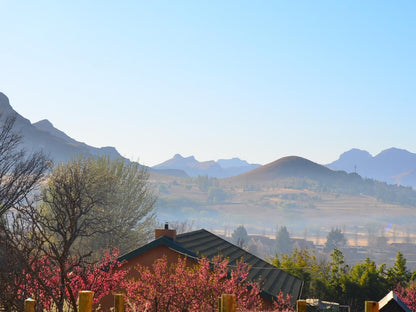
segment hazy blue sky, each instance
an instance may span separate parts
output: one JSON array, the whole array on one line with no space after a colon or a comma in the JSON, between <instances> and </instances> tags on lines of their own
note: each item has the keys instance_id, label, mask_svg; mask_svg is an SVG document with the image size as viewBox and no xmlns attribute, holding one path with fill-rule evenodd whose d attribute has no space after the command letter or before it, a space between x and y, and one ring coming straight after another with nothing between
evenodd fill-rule
<instances>
[{"instance_id":1,"label":"hazy blue sky","mask_svg":"<svg viewBox=\"0 0 416 312\"><path fill-rule=\"evenodd\" d=\"M0 90L8 96L14 109L33 122L47 118L59 129L78 140L94 146L115 146L122 155L152 166L177 154L193 155L200 161L238 156L250 162L264 164L284 156L298 155L319 163L328 163L338 158L341 153L354 147L367 150L374 155L392 146L416 152L416 1L114 1L0 1Z\"/></svg>"}]
</instances>

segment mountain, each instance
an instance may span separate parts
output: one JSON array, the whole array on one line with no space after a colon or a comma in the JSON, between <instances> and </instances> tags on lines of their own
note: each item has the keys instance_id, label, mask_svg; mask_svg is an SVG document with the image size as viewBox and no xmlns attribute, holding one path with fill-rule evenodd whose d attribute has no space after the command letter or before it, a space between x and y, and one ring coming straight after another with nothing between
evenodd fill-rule
<instances>
[{"instance_id":1,"label":"mountain","mask_svg":"<svg viewBox=\"0 0 416 312\"><path fill-rule=\"evenodd\" d=\"M164 180L155 180L160 191L158 206L159 215L165 220L195 220L207 227L218 228L219 224L226 228L232 225L244 224L259 231L270 229L280 223L297 230L299 236L306 228L311 229L323 228L327 230L344 225L353 226L366 236L368 224L378 224L381 230L392 224L403 229L410 227L415 223L416 193L412 188L389 184L371 179L363 178L354 172L336 171L301 157L288 156L239 175L222 179L186 179ZM195 160L190 157L187 161L195 164ZM367 157L363 152L356 154Z\"/></svg>"},{"instance_id":2,"label":"mountain","mask_svg":"<svg viewBox=\"0 0 416 312\"><path fill-rule=\"evenodd\" d=\"M416 154L415 154L403 149L391 148L383 151L373 157L371 154L366 151L356 149L352 149L342 154L339 159L327 165L328 168L335 170L343 170L347 172L355 172L364 177L386 182L390 184L397 184L416 188Z\"/></svg>"},{"instance_id":3,"label":"mountain","mask_svg":"<svg viewBox=\"0 0 416 312\"><path fill-rule=\"evenodd\" d=\"M228 179L229 181L250 183L259 182L268 182L288 178L307 178L313 180L325 180L325 181L333 179L340 175L344 175L345 173L336 172L328 168L301 157L295 156L288 156L277 160L268 164L259 167L250 171Z\"/></svg>"},{"instance_id":4,"label":"mountain","mask_svg":"<svg viewBox=\"0 0 416 312\"><path fill-rule=\"evenodd\" d=\"M240 158L226 159L221 159L217 161L209 161L199 162L194 156L184 157L177 153L173 158L162 163L152 167L152 169L160 170L163 169L165 170L170 169L183 170L188 175L193 177L206 175L210 177L223 178L240 174L260 166L255 164L249 164L245 161L238 159Z\"/></svg>"},{"instance_id":5,"label":"mountain","mask_svg":"<svg viewBox=\"0 0 416 312\"><path fill-rule=\"evenodd\" d=\"M121 158L121 156L114 147L105 147L99 148L93 147L81 142L76 141L68 136L63 132L57 129L47 120L43 120L33 124L27 119L23 117L14 110L10 104L9 100L6 95L0 92L0 109L1 119L11 115L16 116L14 130L18 132L22 135L21 147L30 152L42 150L45 153L56 162L67 161L72 157L78 155L93 156L102 155L106 155L112 158Z\"/></svg>"},{"instance_id":6,"label":"mountain","mask_svg":"<svg viewBox=\"0 0 416 312\"><path fill-rule=\"evenodd\" d=\"M386 203L416 206L416 191L409 187L394 185L367 178L363 178L355 172L348 173L344 171L334 171L324 166L303 158L295 156L289 156L278 160L237 176L223 179L223 185L239 185L249 189L267 185L275 187L312 190L322 192L327 192L359 196L364 195L374 197ZM382 155L389 160L390 153Z\"/></svg>"},{"instance_id":7,"label":"mountain","mask_svg":"<svg viewBox=\"0 0 416 312\"><path fill-rule=\"evenodd\" d=\"M230 168L243 167L252 166L247 161L239 159L240 158L233 158L231 159L220 159L216 162L223 168L226 169ZM254 166L256 166L255 164Z\"/></svg>"}]
</instances>

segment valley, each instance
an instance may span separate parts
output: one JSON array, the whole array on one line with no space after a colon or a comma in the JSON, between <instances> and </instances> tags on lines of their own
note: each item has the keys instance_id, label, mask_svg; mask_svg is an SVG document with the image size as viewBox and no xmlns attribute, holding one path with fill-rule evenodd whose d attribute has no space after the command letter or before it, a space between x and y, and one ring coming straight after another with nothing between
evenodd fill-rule
<instances>
[{"instance_id":1,"label":"valley","mask_svg":"<svg viewBox=\"0 0 416 312\"><path fill-rule=\"evenodd\" d=\"M258 185L245 186L227 183L227 181L216 179L208 179L210 185L203 189L196 178L176 178L153 174L150 181L155 187L159 194L158 212L161 221L172 220L194 220L199 227L205 227L219 231L234 228L243 223L251 233L262 233L273 235L277 225L286 225L295 236L302 236L306 230L313 240L319 240L323 237L333 228L343 228L355 240L362 241L369 231L374 232L378 235L388 235L382 231L390 226L390 231L396 231L395 238L403 237L413 230L415 207L388 203L382 201L372 196L361 194L355 195L311 190L307 188L281 187L266 185ZM355 235L361 236L358 240ZM290 184L290 179L285 182Z\"/></svg>"}]
</instances>

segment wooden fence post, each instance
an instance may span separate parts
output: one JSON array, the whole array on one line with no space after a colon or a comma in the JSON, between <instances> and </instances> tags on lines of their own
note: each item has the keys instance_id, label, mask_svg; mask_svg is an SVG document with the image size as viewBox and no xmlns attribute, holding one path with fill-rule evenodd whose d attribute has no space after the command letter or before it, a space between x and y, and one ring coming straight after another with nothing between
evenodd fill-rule
<instances>
[{"instance_id":1,"label":"wooden fence post","mask_svg":"<svg viewBox=\"0 0 416 312\"><path fill-rule=\"evenodd\" d=\"M79 302L78 311L81 312L92 312L93 294L95 294L91 291L80 291L79 294Z\"/></svg>"},{"instance_id":2,"label":"wooden fence post","mask_svg":"<svg viewBox=\"0 0 416 312\"><path fill-rule=\"evenodd\" d=\"M221 298L219 300L219 312L236 312L237 308L236 300L236 296L232 294L222 294Z\"/></svg>"},{"instance_id":3,"label":"wooden fence post","mask_svg":"<svg viewBox=\"0 0 416 312\"><path fill-rule=\"evenodd\" d=\"M306 312L307 310L307 304L306 300L297 300L296 311L299 312Z\"/></svg>"},{"instance_id":4,"label":"wooden fence post","mask_svg":"<svg viewBox=\"0 0 416 312\"><path fill-rule=\"evenodd\" d=\"M114 297L114 312L124 312L124 295L122 294L115 294Z\"/></svg>"},{"instance_id":5,"label":"wooden fence post","mask_svg":"<svg viewBox=\"0 0 416 312\"><path fill-rule=\"evenodd\" d=\"M378 312L379 310L379 306L378 302L374 301L365 301L365 312Z\"/></svg>"},{"instance_id":6,"label":"wooden fence post","mask_svg":"<svg viewBox=\"0 0 416 312\"><path fill-rule=\"evenodd\" d=\"M26 299L24 303L24 311L27 312L35 312L35 310L36 300L29 298L30 299Z\"/></svg>"}]
</instances>

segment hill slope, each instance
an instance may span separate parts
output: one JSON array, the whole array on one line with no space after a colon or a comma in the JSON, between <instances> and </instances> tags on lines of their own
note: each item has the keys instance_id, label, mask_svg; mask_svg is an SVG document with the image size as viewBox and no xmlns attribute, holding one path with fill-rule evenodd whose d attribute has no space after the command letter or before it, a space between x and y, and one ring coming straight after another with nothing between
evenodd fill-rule
<instances>
[{"instance_id":1,"label":"hill slope","mask_svg":"<svg viewBox=\"0 0 416 312\"><path fill-rule=\"evenodd\" d=\"M319 179L317 180L333 178L336 173L333 171L323 166L301 157L293 156L289 156L280 159L237 176L229 179L229 181L240 182L263 182L276 180L289 177Z\"/></svg>"},{"instance_id":2,"label":"hill slope","mask_svg":"<svg viewBox=\"0 0 416 312\"><path fill-rule=\"evenodd\" d=\"M11 105L7 96L0 92L0 113L3 118L10 115L16 116L16 120L14 129L22 135L22 141L21 146L29 151L37 151L41 150L51 157L55 162L68 161L72 156L79 155L93 156L100 155L106 155L112 158L118 158L122 157L114 147L110 147L96 148L75 140L71 138L61 131L53 127L53 126L49 121L45 120L32 124L29 120L23 117L14 110Z\"/></svg>"}]
</instances>

